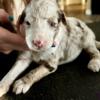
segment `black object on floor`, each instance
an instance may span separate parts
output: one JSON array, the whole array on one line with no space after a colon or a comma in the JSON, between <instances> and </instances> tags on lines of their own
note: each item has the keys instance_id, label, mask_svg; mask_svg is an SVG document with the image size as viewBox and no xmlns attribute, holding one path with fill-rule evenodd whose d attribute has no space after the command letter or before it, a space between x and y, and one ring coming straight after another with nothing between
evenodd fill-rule
<instances>
[{"instance_id":1,"label":"black object on floor","mask_svg":"<svg viewBox=\"0 0 100 100\"><path fill-rule=\"evenodd\" d=\"M91 0L92 4L91 5L92 10L92 14L100 14L100 0Z\"/></svg>"},{"instance_id":2,"label":"black object on floor","mask_svg":"<svg viewBox=\"0 0 100 100\"><path fill-rule=\"evenodd\" d=\"M0 99L1 100L100 100L100 72L98 73L94 73L88 69L87 70L87 65L90 59L88 54L84 51L82 51L82 52L78 58L74 61L70 63L59 66L58 70L54 73L46 77L35 84L32 87L25 95L21 94L16 96L15 94L11 92L11 89L8 93L8 94L1 98ZM0 54L0 78L1 78L6 74L13 64L14 63L17 56L17 52L14 51L9 55ZM94 31L97 37L97 40L100 40L100 22L96 22L98 23L93 23L89 24L89 28L90 26ZM32 63L30 67L25 73L29 71L32 68L36 66L33 64Z\"/></svg>"}]
</instances>

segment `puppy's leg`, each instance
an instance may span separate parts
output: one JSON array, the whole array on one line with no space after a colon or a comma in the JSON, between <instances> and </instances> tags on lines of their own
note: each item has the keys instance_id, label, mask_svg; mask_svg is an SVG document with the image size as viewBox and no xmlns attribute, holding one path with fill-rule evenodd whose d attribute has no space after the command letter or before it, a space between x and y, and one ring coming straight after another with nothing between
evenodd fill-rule
<instances>
[{"instance_id":1,"label":"puppy's leg","mask_svg":"<svg viewBox=\"0 0 100 100\"><path fill-rule=\"evenodd\" d=\"M98 49L97 48L99 45L96 41L95 35L93 31L88 27L87 26L87 25L80 21L79 22L79 26L81 29L83 33L83 37L81 37L81 41L82 45L81 44L82 48L84 48L90 55L91 59L88 65L88 68L94 72L98 72L100 69L100 53Z\"/></svg>"},{"instance_id":2,"label":"puppy's leg","mask_svg":"<svg viewBox=\"0 0 100 100\"><path fill-rule=\"evenodd\" d=\"M12 68L4 77L0 82L0 97L8 92L8 91L10 87L10 86L17 77L20 73L21 75L21 71L22 73L28 66L31 61L30 58L31 55L30 52L25 52L21 54L18 58L18 59L15 64Z\"/></svg>"},{"instance_id":3,"label":"puppy's leg","mask_svg":"<svg viewBox=\"0 0 100 100\"><path fill-rule=\"evenodd\" d=\"M57 69L55 69L51 67L52 68L48 67L50 68L43 66L45 65L42 65L37 68L29 72L27 75L20 79L16 81L14 85L13 92L17 93L15 94L25 93L29 90L33 83L34 84L35 83L44 77L55 71Z\"/></svg>"},{"instance_id":4,"label":"puppy's leg","mask_svg":"<svg viewBox=\"0 0 100 100\"><path fill-rule=\"evenodd\" d=\"M88 68L94 72L98 72L100 69L100 53L98 49L96 47L95 43L92 43L92 44L88 46L85 50L90 54L91 58L91 59L88 65Z\"/></svg>"}]
</instances>

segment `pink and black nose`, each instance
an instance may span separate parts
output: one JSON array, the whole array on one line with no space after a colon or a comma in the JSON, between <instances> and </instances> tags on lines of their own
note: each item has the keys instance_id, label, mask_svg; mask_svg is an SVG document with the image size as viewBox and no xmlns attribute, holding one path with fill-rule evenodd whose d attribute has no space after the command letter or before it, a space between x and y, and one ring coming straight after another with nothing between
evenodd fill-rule
<instances>
[{"instance_id":1,"label":"pink and black nose","mask_svg":"<svg viewBox=\"0 0 100 100\"><path fill-rule=\"evenodd\" d=\"M34 40L32 41L33 45L34 45L39 48L40 48L44 47L45 43L43 40Z\"/></svg>"}]
</instances>

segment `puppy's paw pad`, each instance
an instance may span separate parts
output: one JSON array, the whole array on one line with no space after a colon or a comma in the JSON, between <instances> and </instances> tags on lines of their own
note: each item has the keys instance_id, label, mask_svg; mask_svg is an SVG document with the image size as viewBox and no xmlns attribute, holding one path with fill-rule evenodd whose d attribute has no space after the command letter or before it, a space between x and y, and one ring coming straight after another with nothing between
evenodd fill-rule
<instances>
[{"instance_id":1,"label":"puppy's paw pad","mask_svg":"<svg viewBox=\"0 0 100 100\"><path fill-rule=\"evenodd\" d=\"M0 82L0 97L1 97L8 92L9 88L10 87L2 82Z\"/></svg>"},{"instance_id":2,"label":"puppy's paw pad","mask_svg":"<svg viewBox=\"0 0 100 100\"><path fill-rule=\"evenodd\" d=\"M21 79L18 80L14 83L13 90L14 93L19 94L23 93L24 94L28 91L31 86L31 85L26 83Z\"/></svg>"},{"instance_id":3,"label":"puppy's paw pad","mask_svg":"<svg viewBox=\"0 0 100 100\"><path fill-rule=\"evenodd\" d=\"M94 72L99 72L100 68L100 59L93 59L89 62L88 67L88 68Z\"/></svg>"}]
</instances>

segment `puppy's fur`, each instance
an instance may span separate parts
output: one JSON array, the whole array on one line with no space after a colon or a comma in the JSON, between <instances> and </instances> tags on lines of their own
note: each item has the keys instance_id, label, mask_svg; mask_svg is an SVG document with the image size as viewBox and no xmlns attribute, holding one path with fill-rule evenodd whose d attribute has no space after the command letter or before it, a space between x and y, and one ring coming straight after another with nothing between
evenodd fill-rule
<instances>
[{"instance_id":1,"label":"puppy's fur","mask_svg":"<svg viewBox=\"0 0 100 100\"><path fill-rule=\"evenodd\" d=\"M18 24L18 31L25 37L26 41L27 44L30 49L30 51L22 52L19 56L15 64L12 68L2 80L1 79L0 86L0 96L4 95L9 89L9 88L14 81L17 77L20 74L28 67L32 60L38 63L40 63L40 66L33 70L23 77L15 82L13 89L13 90L16 94L25 93L28 91L33 84L41 79L46 76L56 71L58 66L58 65L73 61L81 52L83 48L85 50L90 54L91 58L91 59L88 65L88 68L92 70L94 72L98 72L100 69L100 54L97 48L100 48L100 43L95 40L95 36L92 30L83 22L78 19L70 17L66 17L62 11L61 12L57 4L56 0L31 0L31 1L26 7L19 19ZM43 41L44 45L42 47L38 47L32 42L35 41L38 40Z\"/></svg>"}]
</instances>

